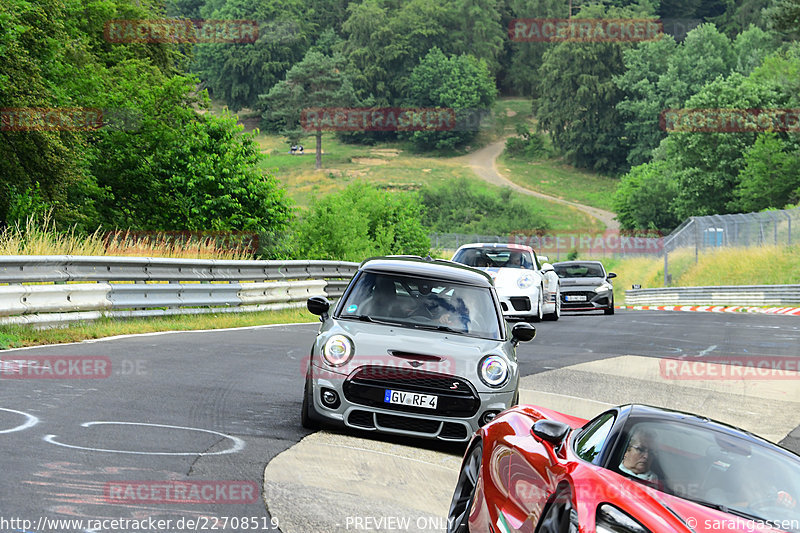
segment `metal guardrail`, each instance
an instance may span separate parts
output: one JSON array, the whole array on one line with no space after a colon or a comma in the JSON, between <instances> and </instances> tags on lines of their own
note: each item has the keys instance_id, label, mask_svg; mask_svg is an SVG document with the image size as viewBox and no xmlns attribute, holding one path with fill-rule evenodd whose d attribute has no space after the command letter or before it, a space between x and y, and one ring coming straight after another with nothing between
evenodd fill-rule
<instances>
[{"instance_id":1,"label":"metal guardrail","mask_svg":"<svg viewBox=\"0 0 800 533\"><path fill-rule=\"evenodd\" d=\"M235 261L87 256L0 256L0 282L8 285L0 285L0 323L15 323L44 325L79 320L93 320L104 316L123 317L255 311L303 306L309 296L340 297L359 264L334 261Z\"/></svg>"},{"instance_id":2,"label":"metal guardrail","mask_svg":"<svg viewBox=\"0 0 800 533\"><path fill-rule=\"evenodd\" d=\"M800 305L800 285L763 285L761 286L732 286L655 288L626 290L626 305L648 305L652 306L671 305L698 305L721 306L725 305L746 306L791 306Z\"/></svg>"}]
</instances>

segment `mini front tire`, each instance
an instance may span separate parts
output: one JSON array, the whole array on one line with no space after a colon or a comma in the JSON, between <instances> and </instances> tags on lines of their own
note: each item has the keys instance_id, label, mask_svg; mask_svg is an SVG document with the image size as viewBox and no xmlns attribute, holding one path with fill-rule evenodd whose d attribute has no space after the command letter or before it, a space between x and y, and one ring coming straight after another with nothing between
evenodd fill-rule
<instances>
[{"instance_id":1,"label":"mini front tire","mask_svg":"<svg viewBox=\"0 0 800 533\"><path fill-rule=\"evenodd\" d=\"M304 388L301 415L301 426L310 430L318 430L321 426L313 416L314 407L313 404L311 381L310 374L306 378Z\"/></svg>"}]
</instances>

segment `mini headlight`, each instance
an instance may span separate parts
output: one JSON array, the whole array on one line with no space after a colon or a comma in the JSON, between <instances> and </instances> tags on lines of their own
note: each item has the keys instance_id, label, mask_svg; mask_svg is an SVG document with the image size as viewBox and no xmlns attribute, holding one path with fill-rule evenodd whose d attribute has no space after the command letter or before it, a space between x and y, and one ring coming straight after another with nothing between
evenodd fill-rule
<instances>
[{"instance_id":1,"label":"mini headlight","mask_svg":"<svg viewBox=\"0 0 800 533\"><path fill-rule=\"evenodd\" d=\"M328 364L335 367L341 366L347 363L353 355L353 346L351 341L346 337L342 335L334 335L328 339L323 348L323 357Z\"/></svg>"},{"instance_id":2,"label":"mini headlight","mask_svg":"<svg viewBox=\"0 0 800 533\"><path fill-rule=\"evenodd\" d=\"M518 279L517 282L518 287L522 289L526 289L534 285L535 279L529 274L525 274Z\"/></svg>"},{"instance_id":3,"label":"mini headlight","mask_svg":"<svg viewBox=\"0 0 800 533\"><path fill-rule=\"evenodd\" d=\"M596 526L595 528L597 533L650 533L650 531L629 515L618 508L610 504L603 504L598 507L596 518Z\"/></svg>"},{"instance_id":4,"label":"mini headlight","mask_svg":"<svg viewBox=\"0 0 800 533\"><path fill-rule=\"evenodd\" d=\"M483 358L479 364L479 375L482 381L487 385L495 388L504 385L508 378L508 365L504 359L495 355L490 355Z\"/></svg>"}]
</instances>

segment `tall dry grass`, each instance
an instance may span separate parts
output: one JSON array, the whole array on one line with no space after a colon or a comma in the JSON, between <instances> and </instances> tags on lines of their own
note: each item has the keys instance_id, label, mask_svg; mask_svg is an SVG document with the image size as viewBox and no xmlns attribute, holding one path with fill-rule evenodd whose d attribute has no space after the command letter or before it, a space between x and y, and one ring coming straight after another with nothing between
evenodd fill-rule
<instances>
[{"instance_id":1,"label":"tall dry grass","mask_svg":"<svg viewBox=\"0 0 800 533\"><path fill-rule=\"evenodd\" d=\"M24 225L7 226L0 234L0 255L76 255L158 257L234 260L253 259L257 246L257 237L245 235L204 234L184 232L137 232L125 231L105 232L97 231L87 236L75 233L74 228L65 232L57 231L49 216L41 220L29 218Z\"/></svg>"},{"instance_id":2,"label":"tall dry grass","mask_svg":"<svg viewBox=\"0 0 800 533\"><path fill-rule=\"evenodd\" d=\"M676 250L669 254L669 272L672 278L671 286L773 285L780 284L800 284L800 262L797 258L800 253L800 246L781 247L775 246L742 247L722 248L699 253L695 262L695 252L693 248ZM619 276L614 280L616 301L620 303L624 302L624 292L636 283L644 288L663 287L663 257L641 257L623 259L603 260L607 269L615 272Z\"/></svg>"}]
</instances>

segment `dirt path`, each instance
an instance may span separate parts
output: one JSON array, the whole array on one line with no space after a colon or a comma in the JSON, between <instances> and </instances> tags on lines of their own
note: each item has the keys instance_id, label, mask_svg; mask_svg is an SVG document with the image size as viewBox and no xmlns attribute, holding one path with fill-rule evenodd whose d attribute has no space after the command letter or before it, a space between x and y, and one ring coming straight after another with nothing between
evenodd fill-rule
<instances>
[{"instance_id":1,"label":"dirt path","mask_svg":"<svg viewBox=\"0 0 800 533\"><path fill-rule=\"evenodd\" d=\"M601 221L607 229L618 230L620 226L614 218L614 213L531 190L514 183L499 173L496 164L496 159L503 153L506 139L502 139L463 157L465 161L480 178L492 184L508 187L515 191L573 207Z\"/></svg>"}]
</instances>

